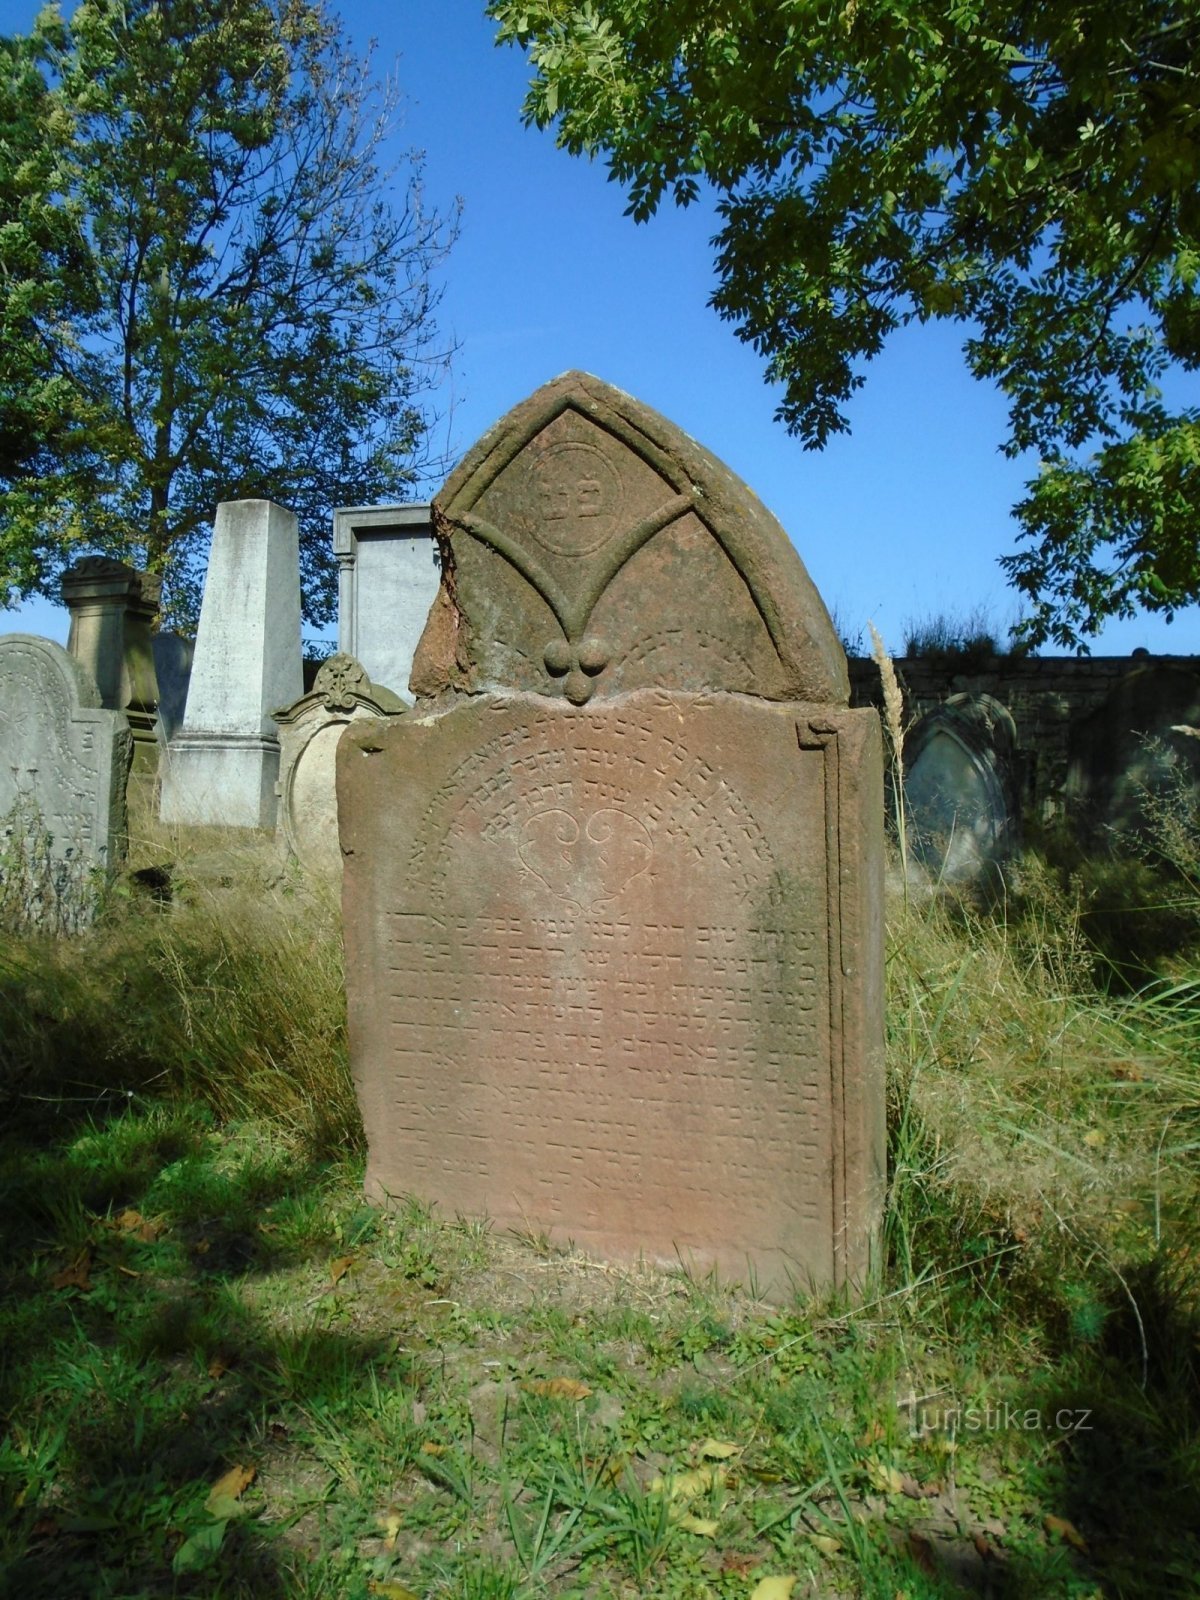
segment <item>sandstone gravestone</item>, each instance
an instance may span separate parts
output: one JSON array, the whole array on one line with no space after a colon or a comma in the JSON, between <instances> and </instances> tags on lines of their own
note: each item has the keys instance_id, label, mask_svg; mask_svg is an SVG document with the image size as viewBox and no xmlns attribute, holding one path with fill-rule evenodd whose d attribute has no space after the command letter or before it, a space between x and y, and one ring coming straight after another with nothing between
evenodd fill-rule
<instances>
[{"instance_id":1,"label":"sandstone gravestone","mask_svg":"<svg viewBox=\"0 0 1200 1600\"><path fill-rule=\"evenodd\" d=\"M338 650L360 660L375 686L384 686L410 701L409 681L414 653L439 584L440 568L428 502L339 509L333 513L333 548L339 571L338 620Z\"/></svg>"},{"instance_id":2,"label":"sandstone gravestone","mask_svg":"<svg viewBox=\"0 0 1200 1600\"><path fill-rule=\"evenodd\" d=\"M846 664L825 610L780 526L720 462L655 413L590 377L569 373L517 408L468 455L434 505L445 575L412 671L418 706L403 720L350 726L337 749L351 1057L369 1143L368 1192L376 1197L412 1192L453 1212L485 1213L500 1225L543 1229L603 1257L710 1266L779 1294L791 1284L857 1282L871 1265L883 1188L881 761L876 713L847 710Z\"/></svg>"},{"instance_id":3,"label":"sandstone gravestone","mask_svg":"<svg viewBox=\"0 0 1200 1600\"><path fill-rule=\"evenodd\" d=\"M1017 729L1007 709L989 694L960 693L920 719L906 741L904 792L908 814L908 835L913 855L938 881L964 883L978 879L1009 854L1016 840L1017 798L1014 765Z\"/></svg>"},{"instance_id":4,"label":"sandstone gravestone","mask_svg":"<svg viewBox=\"0 0 1200 1600\"><path fill-rule=\"evenodd\" d=\"M220 503L217 510L182 730L171 743L162 786L161 816L165 822L275 828L280 745L270 711L298 699L303 691L301 655L298 526L293 513L267 500Z\"/></svg>"},{"instance_id":5,"label":"sandstone gravestone","mask_svg":"<svg viewBox=\"0 0 1200 1600\"><path fill-rule=\"evenodd\" d=\"M96 684L59 644L26 634L0 636L0 901L8 924L71 933L92 919L98 878L117 865L123 848L125 783L131 755L131 736L123 712L102 708Z\"/></svg>"},{"instance_id":6,"label":"sandstone gravestone","mask_svg":"<svg viewBox=\"0 0 1200 1600\"><path fill-rule=\"evenodd\" d=\"M404 701L387 689L375 688L359 661L340 651L321 664L311 691L293 704L273 713L280 730L280 826L285 849L310 873L326 876L341 874L341 855L338 838L335 774L336 748L345 729L352 721L402 714L407 708Z\"/></svg>"}]
</instances>

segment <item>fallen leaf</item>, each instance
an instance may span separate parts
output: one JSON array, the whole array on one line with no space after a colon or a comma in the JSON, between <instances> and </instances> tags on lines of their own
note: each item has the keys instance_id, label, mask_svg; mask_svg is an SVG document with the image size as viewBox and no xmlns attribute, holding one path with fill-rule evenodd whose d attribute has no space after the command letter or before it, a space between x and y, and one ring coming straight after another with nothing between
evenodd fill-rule
<instances>
[{"instance_id":1,"label":"fallen leaf","mask_svg":"<svg viewBox=\"0 0 1200 1600\"><path fill-rule=\"evenodd\" d=\"M809 1536L810 1541L819 1552L830 1557L841 1552L842 1546L839 1540L831 1536L812 1532Z\"/></svg>"},{"instance_id":2,"label":"fallen leaf","mask_svg":"<svg viewBox=\"0 0 1200 1600\"><path fill-rule=\"evenodd\" d=\"M768 1577L761 1580L751 1593L750 1600L789 1600L797 1578L793 1575Z\"/></svg>"},{"instance_id":3,"label":"fallen leaf","mask_svg":"<svg viewBox=\"0 0 1200 1600\"><path fill-rule=\"evenodd\" d=\"M211 1245L209 1240L205 1239L200 1239L194 1244L193 1249L194 1253L200 1255L206 1254L210 1251Z\"/></svg>"},{"instance_id":4,"label":"fallen leaf","mask_svg":"<svg viewBox=\"0 0 1200 1600\"><path fill-rule=\"evenodd\" d=\"M369 1593L383 1597L383 1600L420 1600L419 1596L402 1584L392 1581L371 1581L368 1585Z\"/></svg>"},{"instance_id":5,"label":"fallen leaf","mask_svg":"<svg viewBox=\"0 0 1200 1600\"><path fill-rule=\"evenodd\" d=\"M700 1445L697 1453L702 1458L716 1460L727 1460L742 1453L742 1447L732 1443L728 1443L709 1438Z\"/></svg>"},{"instance_id":6,"label":"fallen leaf","mask_svg":"<svg viewBox=\"0 0 1200 1600\"><path fill-rule=\"evenodd\" d=\"M895 1468L871 1458L867 1462L867 1477L872 1487L879 1493L898 1494L904 1492L904 1476Z\"/></svg>"},{"instance_id":7,"label":"fallen leaf","mask_svg":"<svg viewBox=\"0 0 1200 1600\"><path fill-rule=\"evenodd\" d=\"M446 1455L448 1447L434 1442L426 1441L421 1446L421 1453L434 1457L440 1457Z\"/></svg>"},{"instance_id":8,"label":"fallen leaf","mask_svg":"<svg viewBox=\"0 0 1200 1600\"><path fill-rule=\"evenodd\" d=\"M688 1514L677 1519L677 1526L687 1531L706 1538L714 1538L718 1529L719 1524L718 1520L699 1518Z\"/></svg>"},{"instance_id":9,"label":"fallen leaf","mask_svg":"<svg viewBox=\"0 0 1200 1600\"><path fill-rule=\"evenodd\" d=\"M352 1254L337 1259L330 1263L330 1279L331 1285L336 1285L355 1264L355 1258Z\"/></svg>"},{"instance_id":10,"label":"fallen leaf","mask_svg":"<svg viewBox=\"0 0 1200 1600\"><path fill-rule=\"evenodd\" d=\"M901 1474L901 1491L906 1497L916 1500L935 1498L942 1493L943 1485L939 1483L922 1484L909 1474Z\"/></svg>"},{"instance_id":11,"label":"fallen leaf","mask_svg":"<svg viewBox=\"0 0 1200 1600\"><path fill-rule=\"evenodd\" d=\"M690 1500L707 1491L716 1484L725 1482L724 1470L716 1465L694 1469L666 1477L656 1476L648 1486L650 1492L667 1494L669 1499Z\"/></svg>"},{"instance_id":12,"label":"fallen leaf","mask_svg":"<svg viewBox=\"0 0 1200 1600\"><path fill-rule=\"evenodd\" d=\"M378 1516L377 1522L384 1531L384 1547L389 1552L394 1551L398 1536L402 1523L402 1515L394 1506Z\"/></svg>"},{"instance_id":13,"label":"fallen leaf","mask_svg":"<svg viewBox=\"0 0 1200 1600\"><path fill-rule=\"evenodd\" d=\"M973 1536L973 1543L978 1554L985 1560L994 1558L995 1554L994 1548L983 1533L977 1531Z\"/></svg>"},{"instance_id":14,"label":"fallen leaf","mask_svg":"<svg viewBox=\"0 0 1200 1600\"><path fill-rule=\"evenodd\" d=\"M885 1430L878 1419L873 1419L869 1425L860 1442L863 1448L867 1448L883 1439L885 1435Z\"/></svg>"},{"instance_id":15,"label":"fallen leaf","mask_svg":"<svg viewBox=\"0 0 1200 1600\"><path fill-rule=\"evenodd\" d=\"M1086 1554L1088 1549L1085 1539L1069 1520L1049 1514L1044 1519L1043 1527L1048 1534L1059 1537L1081 1554Z\"/></svg>"},{"instance_id":16,"label":"fallen leaf","mask_svg":"<svg viewBox=\"0 0 1200 1600\"><path fill-rule=\"evenodd\" d=\"M239 1465L231 1468L213 1484L205 1503L205 1509L212 1516L226 1520L240 1514L242 1509L238 1503L241 1495L256 1476L256 1467Z\"/></svg>"},{"instance_id":17,"label":"fallen leaf","mask_svg":"<svg viewBox=\"0 0 1200 1600\"><path fill-rule=\"evenodd\" d=\"M544 1397L568 1399L575 1401L581 1401L593 1392L587 1384L575 1379L564 1377L556 1377L548 1379L533 1379L525 1381L521 1386L525 1391Z\"/></svg>"},{"instance_id":18,"label":"fallen leaf","mask_svg":"<svg viewBox=\"0 0 1200 1600\"><path fill-rule=\"evenodd\" d=\"M1083 1137L1082 1143L1091 1148L1100 1148L1106 1143L1106 1137L1104 1132L1098 1129L1090 1129Z\"/></svg>"},{"instance_id":19,"label":"fallen leaf","mask_svg":"<svg viewBox=\"0 0 1200 1600\"><path fill-rule=\"evenodd\" d=\"M51 1287L55 1289L77 1288L82 1292L90 1292L92 1287L90 1280L91 1252L85 1248L75 1258L71 1265L53 1276L51 1280Z\"/></svg>"},{"instance_id":20,"label":"fallen leaf","mask_svg":"<svg viewBox=\"0 0 1200 1600\"><path fill-rule=\"evenodd\" d=\"M162 1232L165 1225L162 1219L148 1219L134 1209L128 1207L114 1219L112 1225L118 1230L135 1236L142 1242L153 1243Z\"/></svg>"},{"instance_id":21,"label":"fallen leaf","mask_svg":"<svg viewBox=\"0 0 1200 1600\"><path fill-rule=\"evenodd\" d=\"M215 1380L219 1380L229 1369L228 1364L219 1356L215 1356L210 1362L207 1369L209 1377Z\"/></svg>"},{"instance_id":22,"label":"fallen leaf","mask_svg":"<svg viewBox=\"0 0 1200 1600\"><path fill-rule=\"evenodd\" d=\"M931 1541L926 1537L914 1529L909 1529L907 1541L909 1555L922 1572L928 1575L936 1575L936 1564Z\"/></svg>"},{"instance_id":23,"label":"fallen leaf","mask_svg":"<svg viewBox=\"0 0 1200 1600\"><path fill-rule=\"evenodd\" d=\"M120 1274L133 1278L140 1278L142 1273L126 1266L118 1264L117 1269Z\"/></svg>"},{"instance_id":24,"label":"fallen leaf","mask_svg":"<svg viewBox=\"0 0 1200 1600\"><path fill-rule=\"evenodd\" d=\"M201 1572L213 1563L220 1550L226 1530L226 1521L220 1520L205 1525L184 1541L176 1552L172 1563L173 1571L178 1575Z\"/></svg>"}]
</instances>

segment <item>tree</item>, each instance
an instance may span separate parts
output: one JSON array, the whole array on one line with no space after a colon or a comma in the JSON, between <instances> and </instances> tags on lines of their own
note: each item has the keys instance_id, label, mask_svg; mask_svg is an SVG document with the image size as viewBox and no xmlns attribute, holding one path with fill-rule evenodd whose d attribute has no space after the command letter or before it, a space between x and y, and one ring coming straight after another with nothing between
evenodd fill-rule
<instances>
[{"instance_id":1,"label":"tree","mask_svg":"<svg viewBox=\"0 0 1200 1600\"><path fill-rule=\"evenodd\" d=\"M1200 420L1194 406L1167 405L1162 378L1200 365L1200 10L1188 0L1028 0L836 0L491 0L500 38L524 45L536 70L525 104L526 121L555 129L566 150L606 155L612 178L628 186L630 215L645 221L667 194L687 206L705 181L716 193L717 310L766 358L767 377L784 387L778 415L808 448L847 428L846 404L890 332L909 321L951 317L966 324L965 357L976 376L997 382L1010 403L1006 453L1038 452L1041 467L1017 509L1020 548L1001 562L1033 607L1025 636L1080 648L1110 615L1130 615L1138 605L1167 613L1200 599Z\"/></svg>"},{"instance_id":2,"label":"tree","mask_svg":"<svg viewBox=\"0 0 1200 1600\"><path fill-rule=\"evenodd\" d=\"M6 521L9 588L50 593L61 565L88 548L135 558L163 575L166 615L185 624L195 617L212 512L219 499L263 496L291 505L300 519L305 616L319 625L333 614L335 587L328 532L331 506L403 495L418 474L429 428L419 397L435 382L439 364L432 272L451 242L456 220L425 209L414 157L397 211L378 160L396 109L396 93L352 57L337 21L311 0L82 0L65 25L54 10L41 14L30 40L6 40L9 58L25 65L23 128L50 121L60 130L55 152L29 177L41 208L69 236L70 263L52 239L39 246L51 303L29 303L23 331L6 323L2 404L12 404L22 349L49 369L60 407L31 459L0 461L0 514ZM89 481L81 481L79 435L88 441ZM47 68L39 88L27 75L35 58Z\"/></svg>"}]
</instances>

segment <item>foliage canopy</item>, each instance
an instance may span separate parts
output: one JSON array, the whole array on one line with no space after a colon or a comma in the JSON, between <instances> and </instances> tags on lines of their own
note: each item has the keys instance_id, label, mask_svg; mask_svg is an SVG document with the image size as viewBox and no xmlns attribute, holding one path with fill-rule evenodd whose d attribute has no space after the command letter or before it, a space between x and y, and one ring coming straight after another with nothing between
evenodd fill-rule
<instances>
[{"instance_id":1,"label":"foliage canopy","mask_svg":"<svg viewBox=\"0 0 1200 1600\"><path fill-rule=\"evenodd\" d=\"M396 92L351 55L336 19L311 0L82 0L65 24L54 8L41 13L30 37L0 40L0 207L0 518L0 544L9 594L51 593L62 566L89 547L132 558L163 574L166 614L185 624L195 616L213 508L223 498L268 497L290 505L300 517L305 614L314 623L329 620L335 597L327 520L332 505L405 495L418 472L430 425L419 398L435 382L439 361L432 273L451 241L455 222L423 207L415 158L409 160L398 210L388 199L392 175L378 164L396 111Z\"/></svg>"},{"instance_id":2,"label":"foliage canopy","mask_svg":"<svg viewBox=\"0 0 1200 1600\"><path fill-rule=\"evenodd\" d=\"M686 206L709 184L716 194L717 309L766 360L767 377L783 386L779 417L811 448L847 427L846 404L890 332L909 321L948 317L967 324L965 354L974 375L997 382L1009 401L1008 455L1036 452L1041 466L1017 509L1021 548L1002 563L1033 606L1026 637L1077 647L1109 617L1144 607L1168 613L1200 598L1200 421L1195 407L1167 404L1163 375L1200 364L1200 11L1187 0L1038 0L1021 7L990 0L583 0L491 0L501 39L524 45L536 72L524 106L527 122L556 127L558 142L572 153L604 154L636 220L649 218L667 194Z\"/></svg>"}]
</instances>

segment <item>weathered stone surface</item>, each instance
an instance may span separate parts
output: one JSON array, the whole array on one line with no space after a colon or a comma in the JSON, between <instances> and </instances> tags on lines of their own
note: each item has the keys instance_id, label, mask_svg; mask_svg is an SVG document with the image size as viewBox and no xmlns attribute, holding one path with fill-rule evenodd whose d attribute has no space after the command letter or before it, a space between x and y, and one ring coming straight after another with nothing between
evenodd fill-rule
<instances>
[{"instance_id":1,"label":"weathered stone surface","mask_svg":"<svg viewBox=\"0 0 1200 1600\"><path fill-rule=\"evenodd\" d=\"M908 839L914 857L939 881L962 883L977 880L1002 861L1015 845L1018 828L1018 799L1013 760L1016 743L1016 726L1006 708L990 695L962 693L951 697L941 706L920 719L906 739L904 792L908 813Z\"/></svg>"},{"instance_id":2,"label":"weathered stone surface","mask_svg":"<svg viewBox=\"0 0 1200 1600\"><path fill-rule=\"evenodd\" d=\"M226 502L218 505L182 731L171 743L163 779L161 817L166 822L275 828L280 747L270 710L298 699L302 692L298 526L293 513L269 501Z\"/></svg>"},{"instance_id":3,"label":"weathered stone surface","mask_svg":"<svg viewBox=\"0 0 1200 1600\"><path fill-rule=\"evenodd\" d=\"M375 1197L412 1191L451 1210L485 1212L500 1225L544 1227L600 1255L710 1265L779 1295L795 1284L859 1281L869 1268L882 1203L882 783L877 717L845 709L845 665L827 616L783 530L721 465L661 418L593 379L569 374L520 407L470 454L435 505L446 573L413 673L426 697L401 721L350 726L337 748L352 1061L370 1147L367 1187Z\"/></svg>"},{"instance_id":4,"label":"weathered stone surface","mask_svg":"<svg viewBox=\"0 0 1200 1600\"><path fill-rule=\"evenodd\" d=\"M78 663L58 644L26 634L0 636L0 897L8 923L59 932L73 932L92 918L98 879L118 864L124 848L124 795L132 742L124 713L102 708L98 688Z\"/></svg>"},{"instance_id":5,"label":"weathered stone surface","mask_svg":"<svg viewBox=\"0 0 1200 1600\"><path fill-rule=\"evenodd\" d=\"M387 689L375 688L359 661L340 651L320 665L312 691L290 706L274 712L280 738L279 821L283 846L309 873L332 877L340 876L342 859L338 841L335 759L338 742L350 721L402 714L407 708L404 701Z\"/></svg>"},{"instance_id":6,"label":"weathered stone surface","mask_svg":"<svg viewBox=\"0 0 1200 1600\"><path fill-rule=\"evenodd\" d=\"M62 575L62 597L71 617L67 648L98 686L102 707L124 711L133 739L133 773L151 779L157 773L159 748L156 732L158 692L151 630L160 606L161 579L106 556L85 556Z\"/></svg>"},{"instance_id":7,"label":"weathered stone surface","mask_svg":"<svg viewBox=\"0 0 1200 1600\"><path fill-rule=\"evenodd\" d=\"M428 501L382 506L340 508L333 513L333 548L339 569L338 650L360 660L375 686L385 686L411 702L409 683L414 653L440 582L440 567Z\"/></svg>"}]
</instances>

